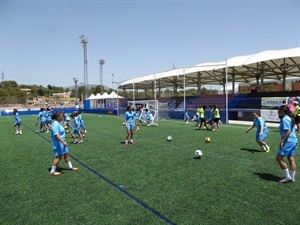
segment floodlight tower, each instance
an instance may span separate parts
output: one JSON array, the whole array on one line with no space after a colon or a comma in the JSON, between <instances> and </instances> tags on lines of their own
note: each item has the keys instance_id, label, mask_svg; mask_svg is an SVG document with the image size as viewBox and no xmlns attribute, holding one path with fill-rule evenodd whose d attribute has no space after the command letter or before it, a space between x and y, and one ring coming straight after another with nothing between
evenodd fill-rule
<instances>
[{"instance_id":1,"label":"floodlight tower","mask_svg":"<svg viewBox=\"0 0 300 225\"><path fill-rule=\"evenodd\" d=\"M2 69L2 83L4 80L4 71Z\"/></svg>"},{"instance_id":2,"label":"floodlight tower","mask_svg":"<svg viewBox=\"0 0 300 225\"><path fill-rule=\"evenodd\" d=\"M101 94L103 94L103 65L105 64L105 60L101 59L99 60L100 70L100 84Z\"/></svg>"},{"instance_id":3,"label":"floodlight tower","mask_svg":"<svg viewBox=\"0 0 300 225\"><path fill-rule=\"evenodd\" d=\"M78 80L77 78L73 78L73 80L75 84L75 106L77 106L78 92L78 88L77 84Z\"/></svg>"},{"instance_id":4,"label":"floodlight tower","mask_svg":"<svg viewBox=\"0 0 300 225\"><path fill-rule=\"evenodd\" d=\"M88 38L87 38L83 35L82 35L78 38L82 39L80 41L82 44L84 51L84 88L85 86L84 92L83 99L84 101L87 97L88 93L88 70L87 63L88 65L87 52L87 48Z\"/></svg>"}]
</instances>

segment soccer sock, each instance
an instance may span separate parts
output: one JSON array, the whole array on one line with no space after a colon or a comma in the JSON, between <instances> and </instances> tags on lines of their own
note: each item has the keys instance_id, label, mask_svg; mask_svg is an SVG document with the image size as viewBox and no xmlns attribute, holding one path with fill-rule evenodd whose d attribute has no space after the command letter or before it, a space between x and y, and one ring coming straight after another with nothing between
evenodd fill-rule
<instances>
[{"instance_id":1,"label":"soccer sock","mask_svg":"<svg viewBox=\"0 0 300 225\"><path fill-rule=\"evenodd\" d=\"M50 172L50 173L54 173L56 170L57 166L53 166L53 164Z\"/></svg>"},{"instance_id":2,"label":"soccer sock","mask_svg":"<svg viewBox=\"0 0 300 225\"><path fill-rule=\"evenodd\" d=\"M266 148L270 148L269 147L267 143L265 144Z\"/></svg>"},{"instance_id":3,"label":"soccer sock","mask_svg":"<svg viewBox=\"0 0 300 225\"><path fill-rule=\"evenodd\" d=\"M289 169L288 168L283 170L285 178L290 179L291 179L291 177L289 173Z\"/></svg>"},{"instance_id":4,"label":"soccer sock","mask_svg":"<svg viewBox=\"0 0 300 225\"><path fill-rule=\"evenodd\" d=\"M293 181L295 180L295 177L296 171L290 171L290 175Z\"/></svg>"},{"instance_id":5,"label":"soccer sock","mask_svg":"<svg viewBox=\"0 0 300 225\"><path fill-rule=\"evenodd\" d=\"M68 166L70 169L73 168L71 161L67 162Z\"/></svg>"},{"instance_id":6,"label":"soccer sock","mask_svg":"<svg viewBox=\"0 0 300 225\"><path fill-rule=\"evenodd\" d=\"M266 150L266 145L262 145L263 150Z\"/></svg>"}]
</instances>

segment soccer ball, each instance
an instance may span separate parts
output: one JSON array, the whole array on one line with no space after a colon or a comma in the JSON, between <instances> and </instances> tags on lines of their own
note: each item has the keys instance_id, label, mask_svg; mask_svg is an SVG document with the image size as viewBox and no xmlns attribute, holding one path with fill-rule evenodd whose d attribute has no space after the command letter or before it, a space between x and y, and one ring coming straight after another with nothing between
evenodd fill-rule
<instances>
[{"instance_id":1,"label":"soccer ball","mask_svg":"<svg viewBox=\"0 0 300 225\"><path fill-rule=\"evenodd\" d=\"M211 141L210 137L206 137L205 140L206 143L210 143Z\"/></svg>"},{"instance_id":2,"label":"soccer ball","mask_svg":"<svg viewBox=\"0 0 300 225\"><path fill-rule=\"evenodd\" d=\"M196 158L200 158L203 154L201 150L196 150L195 152L195 156Z\"/></svg>"},{"instance_id":3,"label":"soccer ball","mask_svg":"<svg viewBox=\"0 0 300 225\"><path fill-rule=\"evenodd\" d=\"M168 136L167 139L168 141L172 141L172 136Z\"/></svg>"}]
</instances>

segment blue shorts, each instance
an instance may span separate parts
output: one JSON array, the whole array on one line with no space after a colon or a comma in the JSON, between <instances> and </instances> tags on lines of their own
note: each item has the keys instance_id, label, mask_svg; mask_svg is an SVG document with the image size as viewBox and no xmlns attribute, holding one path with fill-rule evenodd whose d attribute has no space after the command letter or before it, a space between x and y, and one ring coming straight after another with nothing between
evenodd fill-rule
<instances>
[{"instance_id":1,"label":"blue shorts","mask_svg":"<svg viewBox=\"0 0 300 225\"><path fill-rule=\"evenodd\" d=\"M14 126L21 126L21 122L19 122L15 121L14 124Z\"/></svg>"},{"instance_id":2,"label":"blue shorts","mask_svg":"<svg viewBox=\"0 0 300 225\"><path fill-rule=\"evenodd\" d=\"M265 141L267 137L268 133L269 132L264 132L260 137L259 132L257 132L256 135L256 140L259 141L257 140L261 141Z\"/></svg>"},{"instance_id":3,"label":"blue shorts","mask_svg":"<svg viewBox=\"0 0 300 225\"><path fill-rule=\"evenodd\" d=\"M73 128L71 134L80 134L80 129L81 131L80 127L77 131L76 128Z\"/></svg>"},{"instance_id":4,"label":"blue shorts","mask_svg":"<svg viewBox=\"0 0 300 225\"><path fill-rule=\"evenodd\" d=\"M126 129L129 130L134 130L135 125L133 124L126 124Z\"/></svg>"},{"instance_id":5,"label":"blue shorts","mask_svg":"<svg viewBox=\"0 0 300 225\"><path fill-rule=\"evenodd\" d=\"M298 145L298 143L285 142L282 149L278 149L278 150L277 154L283 156L294 156L296 152Z\"/></svg>"},{"instance_id":6,"label":"blue shorts","mask_svg":"<svg viewBox=\"0 0 300 225\"><path fill-rule=\"evenodd\" d=\"M68 153L68 147L65 147L61 142L57 143L54 144L52 141L52 146L55 158L56 157L61 156Z\"/></svg>"}]
</instances>

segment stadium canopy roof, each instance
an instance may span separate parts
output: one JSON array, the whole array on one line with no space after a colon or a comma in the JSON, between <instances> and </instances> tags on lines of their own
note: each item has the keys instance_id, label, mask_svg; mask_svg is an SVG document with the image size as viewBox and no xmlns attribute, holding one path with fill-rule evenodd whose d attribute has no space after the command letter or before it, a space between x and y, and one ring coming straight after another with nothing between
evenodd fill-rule
<instances>
[{"instance_id":1,"label":"stadium canopy roof","mask_svg":"<svg viewBox=\"0 0 300 225\"><path fill-rule=\"evenodd\" d=\"M178 89L176 88L195 87L201 88L204 85L222 85L225 87L225 83L232 83L234 88L235 82L249 83L254 81L258 84L263 82L264 79L271 79L283 82L285 89L285 78L300 78L300 47L282 50L270 50L250 55L234 57L220 62L214 62L204 63L189 67L179 68L130 79L123 82L120 82L118 88L125 89L138 89L169 88Z\"/></svg>"}]
</instances>

